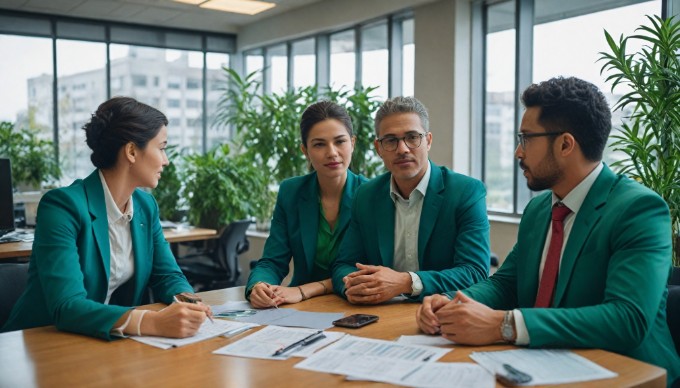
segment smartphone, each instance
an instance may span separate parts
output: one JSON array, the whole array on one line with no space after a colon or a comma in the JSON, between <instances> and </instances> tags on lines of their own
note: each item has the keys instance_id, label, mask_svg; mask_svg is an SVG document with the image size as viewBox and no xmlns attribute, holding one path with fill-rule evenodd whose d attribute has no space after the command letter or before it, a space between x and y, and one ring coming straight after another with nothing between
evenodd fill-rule
<instances>
[{"instance_id":1,"label":"smartphone","mask_svg":"<svg viewBox=\"0 0 680 388\"><path fill-rule=\"evenodd\" d=\"M351 328L359 328L374 322L378 321L379 317L375 315L363 314L354 314L340 319L332 322L335 326Z\"/></svg>"}]
</instances>

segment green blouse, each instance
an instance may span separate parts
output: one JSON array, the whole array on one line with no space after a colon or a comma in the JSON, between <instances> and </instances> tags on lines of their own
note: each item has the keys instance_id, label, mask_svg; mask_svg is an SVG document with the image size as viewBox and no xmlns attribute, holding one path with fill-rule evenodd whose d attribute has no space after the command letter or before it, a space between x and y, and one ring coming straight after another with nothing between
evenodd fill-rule
<instances>
[{"instance_id":1,"label":"green blouse","mask_svg":"<svg viewBox=\"0 0 680 388\"><path fill-rule=\"evenodd\" d=\"M331 277L330 270L331 263L336 259L338 249L343 236L346 229L341 231L336 228L333 231L326 219L321 201L319 198L319 228L317 238L317 245L313 271L312 272L312 281L320 281Z\"/></svg>"}]
</instances>

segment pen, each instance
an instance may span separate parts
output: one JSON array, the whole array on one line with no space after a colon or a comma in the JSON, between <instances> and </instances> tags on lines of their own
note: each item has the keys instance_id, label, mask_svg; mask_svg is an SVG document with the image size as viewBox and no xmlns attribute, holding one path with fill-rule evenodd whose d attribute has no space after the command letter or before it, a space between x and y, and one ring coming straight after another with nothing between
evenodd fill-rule
<instances>
[{"instance_id":1,"label":"pen","mask_svg":"<svg viewBox=\"0 0 680 388\"><path fill-rule=\"evenodd\" d=\"M509 364L505 363L504 362L503 367L507 372L506 374L496 373L496 377L502 384L510 386L524 385L532 380L532 376L515 368Z\"/></svg>"},{"instance_id":2,"label":"pen","mask_svg":"<svg viewBox=\"0 0 680 388\"><path fill-rule=\"evenodd\" d=\"M273 357L279 356L293 349L301 346L305 346L317 341L326 337L324 333L320 330L292 344L280 349L273 353Z\"/></svg>"},{"instance_id":3,"label":"pen","mask_svg":"<svg viewBox=\"0 0 680 388\"><path fill-rule=\"evenodd\" d=\"M214 320L206 311L206 315L209 320L214 324ZM173 295L173 300L178 303L180 303L180 301L177 297L176 294L174 297ZM187 303L198 303L194 300L188 300Z\"/></svg>"}]
</instances>

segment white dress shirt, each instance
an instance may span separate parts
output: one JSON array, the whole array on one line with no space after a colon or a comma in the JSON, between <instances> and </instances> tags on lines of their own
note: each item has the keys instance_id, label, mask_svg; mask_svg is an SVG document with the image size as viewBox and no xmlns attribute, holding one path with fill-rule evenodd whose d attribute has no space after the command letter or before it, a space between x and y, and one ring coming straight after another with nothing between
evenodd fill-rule
<instances>
[{"instance_id":1,"label":"white dress shirt","mask_svg":"<svg viewBox=\"0 0 680 388\"><path fill-rule=\"evenodd\" d=\"M603 169L603 164L599 162L598 166L562 199L556 196L553 191L552 198L552 206L560 201L572 211L563 222L563 243L560 258L560 267L561 265L561 258L568 241L573 224L577 214L592 186ZM526 345L530 343L530 334L527 329L521 312L518 308L513 311L517 336L516 345ZM542 253L538 276L538 285L541 279L550 243L552 232L552 221L547 231L547 235Z\"/></svg>"},{"instance_id":2,"label":"white dress shirt","mask_svg":"<svg viewBox=\"0 0 680 388\"><path fill-rule=\"evenodd\" d=\"M114 200L103 175L100 169L99 174L104 192L108 223L108 230L110 249L110 272L108 290L105 304L109 303L111 296L116 289L130 279L134 273L134 260L130 227L130 222L133 217L133 200L130 196L124 214L120 211Z\"/></svg>"},{"instance_id":3,"label":"white dress shirt","mask_svg":"<svg viewBox=\"0 0 680 388\"><path fill-rule=\"evenodd\" d=\"M408 199L404 199L398 190L393 178L390 180L390 195L395 205L394 253L393 260L393 264L394 270L401 272L410 272L412 277L421 280L415 272L419 270L418 251L418 246L419 226L423 204L430 178L431 172L431 166L428 161L426 172L416 187L410 194ZM420 292L416 292L411 296L418 296Z\"/></svg>"}]
</instances>

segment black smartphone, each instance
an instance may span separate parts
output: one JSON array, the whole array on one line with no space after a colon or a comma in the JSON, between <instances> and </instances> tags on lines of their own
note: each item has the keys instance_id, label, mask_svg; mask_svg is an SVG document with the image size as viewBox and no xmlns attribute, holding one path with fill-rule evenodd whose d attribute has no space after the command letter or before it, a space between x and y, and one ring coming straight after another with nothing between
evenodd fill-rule
<instances>
[{"instance_id":1,"label":"black smartphone","mask_svg":"<svg viewBox=\"0 0 680 388\"><path fill-rule=\"evenodd\" d=\"M335 326L351 328L357 328L362 327L371 323L378 321L379 317L375 315L363 314L354 314L340 319L332 322Z\"/></svg>"}]
</instances>

